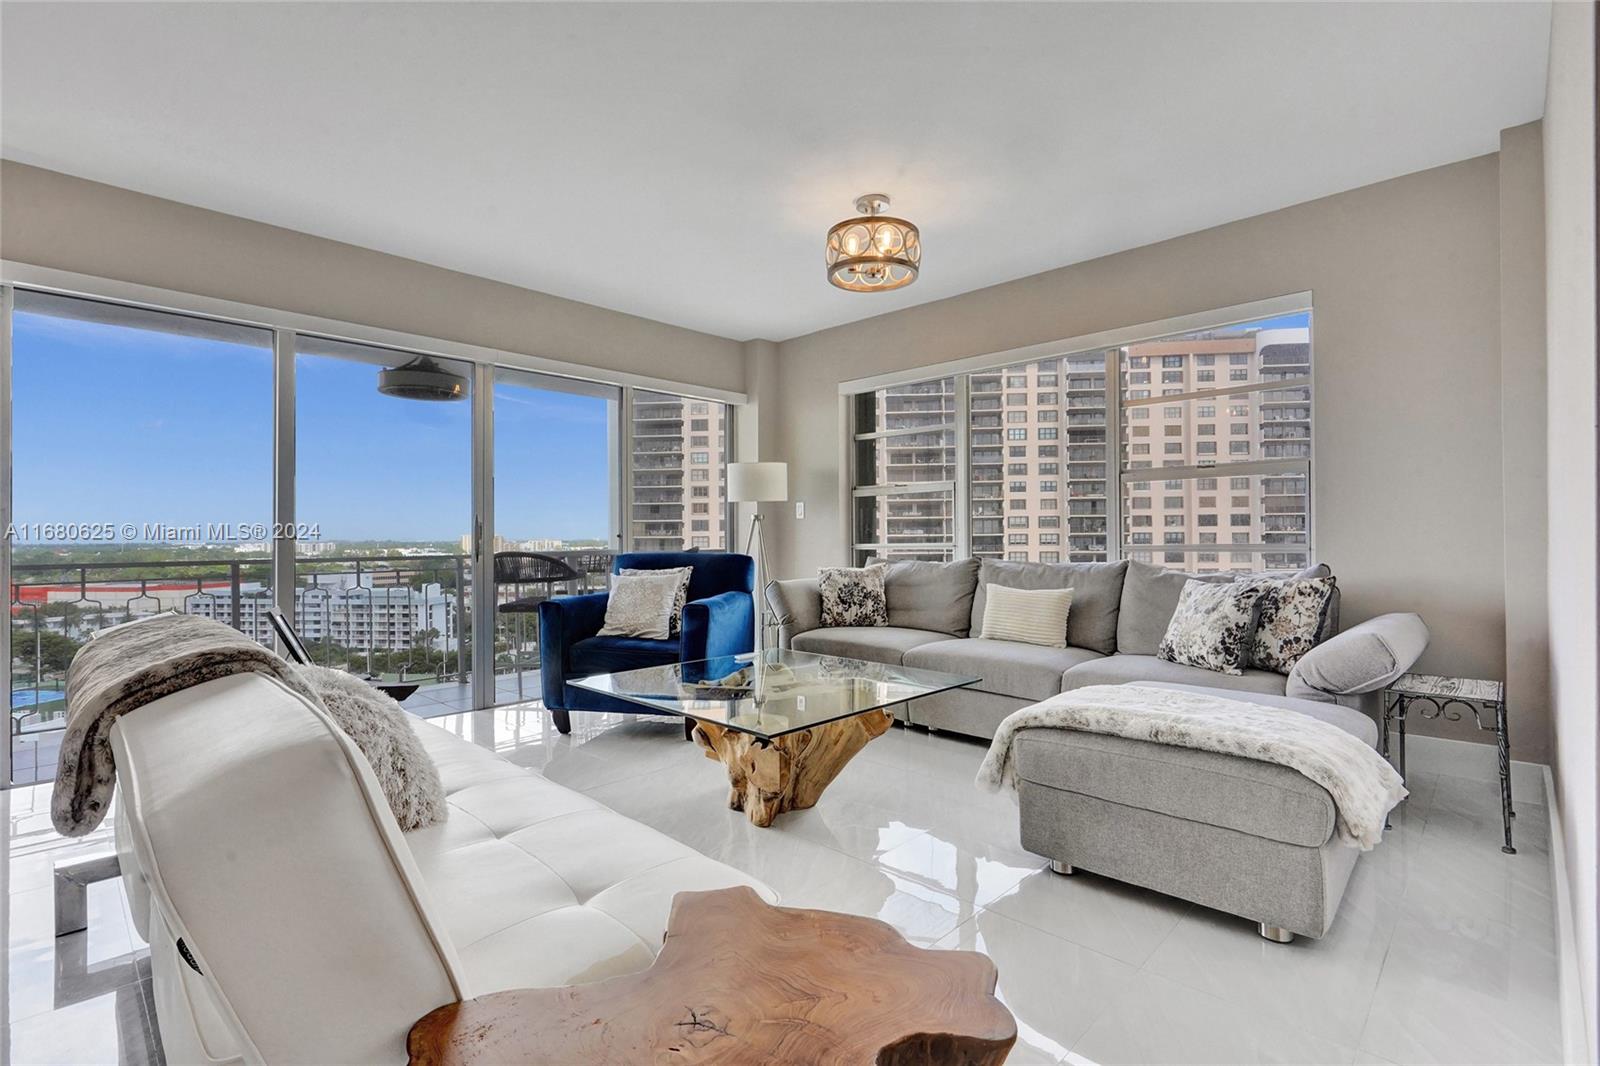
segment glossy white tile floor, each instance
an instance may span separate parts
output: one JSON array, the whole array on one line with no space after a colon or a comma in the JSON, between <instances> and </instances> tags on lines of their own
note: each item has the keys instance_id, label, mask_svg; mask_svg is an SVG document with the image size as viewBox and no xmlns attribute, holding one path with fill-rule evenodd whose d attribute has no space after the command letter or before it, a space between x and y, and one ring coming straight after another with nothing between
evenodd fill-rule
<instances>
[{"instance_id":1,"label":"glossy white tile floor","mask_svg":"<svg viewBox=\"0 0 1600 1066\"><path fill-rule=\"evenodd\" d=\"M450 714L432 721L762 878L793 905L830 908L882 917L918 944L984 950L999 966L1001 996L1017 1016L1020 1037L1011 1062L1435 1063L1560 1061L1556 966L1545 810L1529 803L1518 809L1518 856L1500 854L1497 795L1491 785L1442 776L1419 777L1385 844L1362 859L1330 936L1285 946L1262 942L1249 922L1088 875L1061 878L1021 848L1012 801L978 792L971 781L985 748L975 741L897 728L864 749L812 810L785 815L764 831L726 808L723 769L683 739L679 720L576 714L573 736L560 737L537 708ZM82 943L51 942L49 852L105 846L64 842L48 830L46 788L3 794L11 828L7 893L6 1062L160 1062L159 1044L149 1033L148 984L118 883L97 886L90 932ZM92 978L73 977L73 959L85 952Z\"/></svg>"}]
</instances>

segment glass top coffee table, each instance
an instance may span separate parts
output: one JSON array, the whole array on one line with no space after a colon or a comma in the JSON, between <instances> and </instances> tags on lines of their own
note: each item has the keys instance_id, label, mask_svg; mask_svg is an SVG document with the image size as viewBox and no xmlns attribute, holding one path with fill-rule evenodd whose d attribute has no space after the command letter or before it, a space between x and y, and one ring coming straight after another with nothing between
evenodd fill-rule
<instances>
[{"instance_id":1,"label":"glass top coffee table","mask_svg":"<svg viewBox=\"0 0 1600 1066\"><path fill-rule=\"evenodd\" d=\"M828 784L863 746L889 729L894 719L889 708L912 699L973 684L981 678L796 651L771 649L757 655L753 653L585 677L570 684L696 721L694 737L710 757L724 763L730 779L729 807L744 811L757 826L769 826L778 813L813 806Z\"/></svg>"}]
</instances>

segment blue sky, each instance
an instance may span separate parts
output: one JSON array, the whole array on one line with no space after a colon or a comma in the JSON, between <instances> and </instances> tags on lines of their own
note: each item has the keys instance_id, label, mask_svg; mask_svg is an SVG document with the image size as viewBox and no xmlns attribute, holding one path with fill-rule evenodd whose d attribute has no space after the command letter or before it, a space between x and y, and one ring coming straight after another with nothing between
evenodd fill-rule
<instances>
[{"instance_id":1,"label":"blue sky","mask_svg":"<svg viewBox=\"0 0 1600 1066\"><path fill-rule=\"evenodd\" d=\"M21 312L14 315L15 521L184 524L271 522L272 384L270 347L239 344ZM303 355L297 361L297 520L319 523L324 540L454 540L470 526L470 404L409 402L376 392L377 365ZM514 539L606 537L608 530L607 401L504 384L496 387L498 531Z\"/></svg>"},{"instance_id":2,"label":"blue sky","mask_svg":"<svg viewBox=\"0 0 1600 1066\"><path fill-rule=\"evenodd\" d=\"M1297 312L1270 318L1255 320L1234 328L1248 331L1293 328L1305 328L1309 326L1310 320L1310 312Z\"/></svg>"}]
</instances>

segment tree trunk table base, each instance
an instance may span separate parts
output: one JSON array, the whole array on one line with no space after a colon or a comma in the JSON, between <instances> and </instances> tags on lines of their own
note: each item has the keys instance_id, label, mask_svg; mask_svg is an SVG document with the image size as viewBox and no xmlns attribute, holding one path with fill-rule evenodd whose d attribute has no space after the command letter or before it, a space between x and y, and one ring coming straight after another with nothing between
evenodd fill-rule
<instances>
[{"instance_id":1,"label":"tree trunk table base","mask_svg":"<svg viewBox=\"0 0 1600 1066\"><path fill-rule=\"evenodd\" d=\"M704 721L697 722L693 737L710 758L724 763L730 780L729 808L744 811L755 826L768 828L778 813L812 807L828 785L859 750L891 728L894 717L889 709L875 710L768 740Z\"/></svg>"},{"instance_id":2,"label":"tree trunk table base","mask_svg":"<svg viewBox=\"0 0 1600 1066\"><path fill-rule=\"evenodd\" d=\"M832 912L772 907L748 887L681 893L675 897L662 951L651 969L587 985L501 992L438 1008L414 1024L407 1041L413 1066L486 1066L505 1063L591 1064L595 1066L793 1064L854 1064L886 1066L1000 1066L1016 1039L1015 1018L993 995L998 973L990 959L980 953L916 948L879 920Z\"/></svg>"}]
</instances>

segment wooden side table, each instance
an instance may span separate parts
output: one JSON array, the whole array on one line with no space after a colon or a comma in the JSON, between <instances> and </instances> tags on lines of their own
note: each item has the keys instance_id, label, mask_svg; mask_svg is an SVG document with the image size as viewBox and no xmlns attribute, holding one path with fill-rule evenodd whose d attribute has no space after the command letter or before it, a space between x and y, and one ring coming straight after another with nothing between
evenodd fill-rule
<instances>
[{"instance_id":1,"label":"wooden side table","mask_svg":"<svg viewBox=\"0 0 1600 1066\"><path fill-rule=\"evenodd\" d=\"M651 969L591 984L500 992L438 1008L412 1026L407 1047L413 1066L487 1066L506 1063L582 1063L588 1066L637 1066L644 1063L703 1064L840 1064L1001 1066L1017 1036L1014 1016L992 995L998 975L990 958L976 952L918 949L879 920L838 913L771 906L747 886L706 892L682 892L674 898L663 949Z\"/></svg>"},{"instance_id":2,"label":"wooden side table","mask_svg":"<svg viewBox=\"0 0 1600 1066\"><path fill-rule=\"evenodd\" d=\"M1509 743L1503 682L1407 673L1385 689L1379 751L1387 758L1390 754L1390 723L1398 726L1396 769L1404 779L1406 775L1406 722L1413 704L1420 704L1418 714L1425 719L1462 720L1464 710L1472 715L1479 730L1492 731L1496 736L1504 838L1503 853L1514 854L1512 821L1515 817L1511 793ZM1492 714L1492 722L1485 724L1485 713Z\"/></svg>"}]
</instances>

